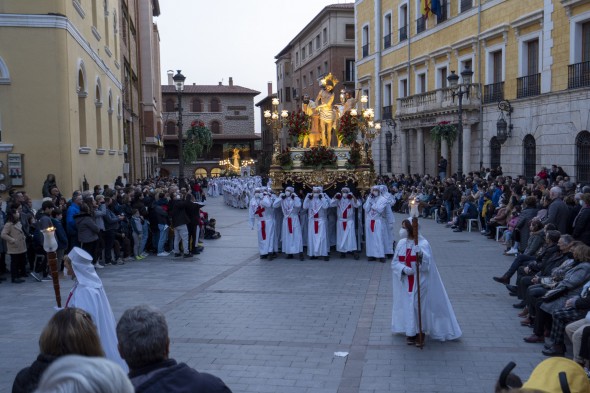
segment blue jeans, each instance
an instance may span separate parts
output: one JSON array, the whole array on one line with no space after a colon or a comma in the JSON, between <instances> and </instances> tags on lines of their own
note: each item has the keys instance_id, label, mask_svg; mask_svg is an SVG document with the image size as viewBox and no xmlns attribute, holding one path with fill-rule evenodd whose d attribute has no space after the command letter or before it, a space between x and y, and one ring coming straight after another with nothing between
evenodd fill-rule
<instances>
[{"instance_id":1,"label":"blue jeans","mask_svg":"<svg viewBox=\"0 0 590 393\"><path fill-rule=\"evenodd\" d=\"M164 247L168 239L168 226L163 224L158 224L159 234L159 238L157 248L157 253L161 253L165 252Z\"/></svg>"}]
</instances>

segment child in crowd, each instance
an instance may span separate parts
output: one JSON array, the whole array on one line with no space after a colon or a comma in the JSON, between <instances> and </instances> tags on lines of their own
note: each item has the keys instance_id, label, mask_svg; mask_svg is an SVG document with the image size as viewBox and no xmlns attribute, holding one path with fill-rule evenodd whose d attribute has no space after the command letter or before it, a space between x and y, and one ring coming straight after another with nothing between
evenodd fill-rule
<instances>
[{"instance_id":1,"label":"child in crowd","mask_svg":"<svg viewBox=\"0 0 590 393\"><path fill-rule=\"evenodd\" d=\"M210 220L205 223L205 239L219 239L221 236L221 234L215 230L216 220L212 217Z\"/></svg>"}]
</instances>

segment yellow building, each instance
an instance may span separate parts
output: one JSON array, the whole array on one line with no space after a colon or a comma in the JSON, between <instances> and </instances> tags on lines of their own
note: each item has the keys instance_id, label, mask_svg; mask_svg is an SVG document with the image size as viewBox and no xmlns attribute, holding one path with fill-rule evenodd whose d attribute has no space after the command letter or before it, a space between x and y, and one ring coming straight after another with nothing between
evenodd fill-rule
<instances>
[{"instance_id":1,"label":"yellow building","mask_svg":"<svg viewBox=\"0 0 590 393\"><path fill-rule=\"evenodd\" d=\"M449 161L448 175L460 169L465 173L484 167L502 166L505 174L526 176L529 180L544 166L559 165L576 181L590 183L590 100L590 0L450 0L428 1L437 12L424 17L419 0L382 1L378 0L359 0L355 2L357 84L369 97L377 118L383 119L383 134L373 143L376 166L383 173L437 173L437 163L441 154ZM458 125L459 98L448 85L447 77L454 71L457 76L467 69L473 72L471 84L462 86L463 131L452 145L433 143L431 128L444 121ZM392 163L387 162L387 147L385 132L392 132ZM507 138L497 132L500 118L507 122Z\"/></svg>"},{"instance_id":2,"label":"yellow building","mask_svg":"<svg viewBox=\"0 0 590 393\"><path fill-rule=\"evenodd\" d=\"M71 195L72 190L81 189L85 175L90 186L97 184L112 184L117 176L123 174L123 158L121 60L119 53L119 0L0 0L0 159L4 165L0 170L0 189L14 187L26 190L35 199L41 199L41 188L48 172L56 175L58 186L64 195ZM16 171L21 157L20 174Z\"/></svg>"}]
</instances>

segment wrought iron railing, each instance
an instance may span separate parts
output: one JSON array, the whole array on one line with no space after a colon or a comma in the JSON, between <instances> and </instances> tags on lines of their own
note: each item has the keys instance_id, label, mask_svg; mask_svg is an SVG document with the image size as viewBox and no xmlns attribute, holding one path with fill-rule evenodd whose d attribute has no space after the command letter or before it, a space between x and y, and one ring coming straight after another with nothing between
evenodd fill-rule
<instances>
[{"instance_id":1,"label":"wrought iron railing","mask_svg":"<svg viewBox=\"0 0 590 393\"><path fill-rule=\"evenodd\" d=\"M384 106L382 109L382 119L384 120L388 120L393 118L392 113L392 106L390 105L388 106Z\"/></svg>"},{"instance_id":2,"label":"wrought iron railing","mask_svg":"<svg viewBox=\"0 0 590 393\"><path fill-rule=\"evenodd\" d=\"M484 93L483 97L484 103L489 103L498 102L504 99L504 82L500 82L496 83L490 84L484 86Z\"/></svg>"},{"instance_id":3,"label":"wrought iron railing","mask_svg":"<svg viewBox=\"0 0 590 393\"><path fill-rule=\"evenodd\" d=\"M541 83L541 73L525 76L517 78L517 98L521 98L526 97L535 96L539 95L541 91L540 87Z\"/></svg>"},{"instance_id":4,"label":"wrought iron railing","mask_svg":"<svg viewBox=\"0 0 590 393\"><path fill-rule=\"evenodd\" d=\"M437 24L439 24L447 20L448 18L448 4L447 0L444 0L440 2L440 12L437 16Z\"/></svg>"},{"instance_id":5,"label":"wrought iron railing","mask_svg":"<svg viewBox=\"0 0 590 393\"><path fill-rule=\"evenodd\" d=\"M568 66L568 88L571 89L590 86L590 61L583 62L574 64Z\"/></svg>"},{"instance_id":6,"label":"wrought iron railing","mask_svg":"<svg viewBox=\"0 0 590 393\"><path fill-rule=\"evenodd\" d=\"M383 37L383 45L384 49L387 49L391 47L391 34L389 33Z\"/></svg>"},{"instance_id":7,"label":"wrought iron railing","mask_svg":"<svg viewBox=\"0 0 590 393\"><path fill-rule=\"evenodd\" d=\"M473 1L471 0L461 0L461 12L464 12L472 8L473 4Z\"/></svg>"},{"instance_id":8,"label":"wrought iron railing","mask_svg":"<svg viewBox=\"0 0 590 393\"><path fill-rule=\"evenodd\" d=\"M399 41L401 42L407 40L408 36L407 31L407 24L406 26L402 26L399 30Z\"/></svg>"},{"instance_id":9,"label":"wrought iron railing","mask_svg":"<svg viewBox=\"0 0 590 393\"><path fill-rule=\"evenodd\" d=\"M418 34L425 31L426 27L426 23L424 18L422 17L421 17L416 20L416 28L417 34Z\"/></svg>"}]
</instances>

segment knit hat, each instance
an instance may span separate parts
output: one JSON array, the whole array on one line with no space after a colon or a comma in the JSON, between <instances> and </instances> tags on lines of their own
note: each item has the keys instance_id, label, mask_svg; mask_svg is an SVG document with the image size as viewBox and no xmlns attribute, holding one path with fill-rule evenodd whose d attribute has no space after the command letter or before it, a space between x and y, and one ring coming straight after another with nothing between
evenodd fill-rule
<instances>
[{"instance_id":1,"label":"knit hat","mask_svg":"<svg viewBox=\"0 0 590 393\"><path fill-rule=\"evenodd\" d=\"M564 391L561 384L560 380L567 384L571 393L575 393L590 392L590 382L583 368L575 362L569 359L561 357L552 357L541 362L533 371L528 381L523 385L523 389L535 389L542 392L553 393L560 393Z\"/></svg>"}]
</instances>

